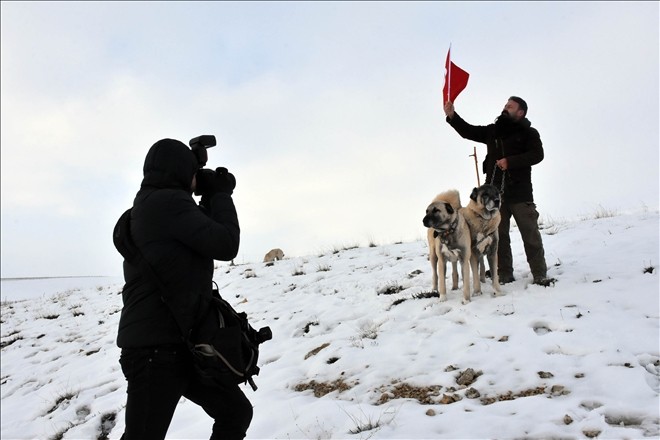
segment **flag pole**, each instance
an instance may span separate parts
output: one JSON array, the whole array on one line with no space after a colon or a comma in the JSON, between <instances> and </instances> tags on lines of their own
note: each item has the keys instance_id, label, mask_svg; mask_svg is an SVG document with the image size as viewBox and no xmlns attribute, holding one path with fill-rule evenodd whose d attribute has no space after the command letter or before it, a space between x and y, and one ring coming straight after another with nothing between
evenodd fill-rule
<instances>
[{"instance_id":1,"label":"flag pole","mask_svg":"<svg viewBox=\"0 0 660 440\"><path fill-rule=\"evenodd\" d=\"M448 51L446 67L447 71L447 101L451 100L450 99L451 93L451 58L450 54L451 50L451 41L450 44Z\"/></svg>"},{"instance_id":2,"label":"flag pole","mask_svg":"<svg viewBox=\"0 0 660 440\"><path fill-rule=\"evenodd\" d=\"M476 150L476 146L474 147L473 148L473 154L468 156L470 157L474 157L475 169L477 177L478 187L481 186L480 183L480 179L478 169L478 163Z\"/></svg>"}]
</instances>

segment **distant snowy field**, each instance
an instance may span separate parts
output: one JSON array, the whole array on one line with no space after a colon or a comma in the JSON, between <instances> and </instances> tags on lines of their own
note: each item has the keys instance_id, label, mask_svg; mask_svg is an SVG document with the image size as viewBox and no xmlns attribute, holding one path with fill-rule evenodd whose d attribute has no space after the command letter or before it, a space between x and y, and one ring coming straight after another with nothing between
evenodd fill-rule
<instances>
[{"instance_id":1,"label":"distant snowy field","mask_svg":"<svg viewBox=\"0 0 660 440\"><path fill-rule=\"evenodd\" d=\"M119 277L62 277L60 278L24 278L4 279L0 281L0 291L2 296L0 299L4 302L28 299L45 298L57 293L78 290L84 290L100 286L105 286L113 284L123 284L123 278Z\"/></svg>"},{"instance_id":2,"label":"distant snowy field","mask_svg":"<svg viewBox=\"0 0 660 440\"><path fill-rule=\"evenodd\" d=\"M559 279L552 289L533 285L517 230L512 231L516 283L503 286L504 296L493 298L489 280L483 288L485 294L462 306L460 291L449 293L446 303L430 296L431 274L425 241L361 248L343 249L266 264L219 265L215 278L223 294L237 309L246 311L255 327L271 326L275 339L262 345L259 390L244 389L256 409L248 439L586 439L625 439L660 437L660 393L659 216L657 209L542 225L549 275ZM123 432L126 384L117 361L120 351L114 343L121 306L122 279L112 278L2 280L1 348L1 439L118 439ZM208 439L212 421L195 405L182 398L167 435L170 439Z\"/></svg>"}]
</instances>

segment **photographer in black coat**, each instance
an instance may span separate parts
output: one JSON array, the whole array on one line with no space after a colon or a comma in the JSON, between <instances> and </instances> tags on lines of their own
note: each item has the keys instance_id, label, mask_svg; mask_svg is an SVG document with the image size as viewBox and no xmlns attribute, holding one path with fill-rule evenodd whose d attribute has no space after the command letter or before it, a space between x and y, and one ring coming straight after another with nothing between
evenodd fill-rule
<instances>
[{"instance_id":1,"label":"photographer in black coat","mask_svg":"<svg viewBox=\"0 0 660 440\"><path fill-rule=\"evenodd\" d=\"M133 241L160 282L146 272L143 265L136 266L124 261L123 307L119 324L117 345L122 349L120 363L128 383L124 440L164 439L176 407L182 396L199 405L214 419L211 439L243 439L252 417L252 405L237 384L229 383L211 387L200 383L194 372L193 359L185 340L211 299L214 260L231 261L238 253L240 234L237 215L231 196L236 183L234 176L225 169L204 170L193 152L182 142L164 138L152 146L145 159L143 181L134 201L129 224ZM203 206L198 206L192 196L193 191L202 195Z\"/></svg>"}]
</instances>

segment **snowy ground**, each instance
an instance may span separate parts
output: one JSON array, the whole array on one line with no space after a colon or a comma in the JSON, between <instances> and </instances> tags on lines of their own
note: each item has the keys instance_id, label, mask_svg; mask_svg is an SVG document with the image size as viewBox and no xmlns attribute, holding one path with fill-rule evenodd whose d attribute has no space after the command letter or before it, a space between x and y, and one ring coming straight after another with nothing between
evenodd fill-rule
<instances>
[{"instance_id":1,"label":"snowy ground","mask_svg":"<svg viewBox=\"0 0 660 440\"><path fill-rule=\"evenodd\" d=\"M532 285L517 231L512 231L516 282L503 286L504 295L493 299L490 283L470 304L462 305L460 292L451 292L446 303L428 295L432 282L425 241L349 249L336 248L319 255L281 260L268 268L262 263L218 267L215 278L225 298L249 315L254 327L271 326L275 339L262 345L259 390L244 389L256 409L248 439L431 439L525 439L627 439L659 436L660 347L659 340L659 214L658 210L542 225L549 275L559 279L553 289ZM121 305L120 280L84 278L62 287L62 280L2 280L1 365L1 439L118 439L123 431L126 384L119 366L115 336ZM212 422L196 405L182 399L167 438L208 439Z\"/></svg>"}]
</instances>

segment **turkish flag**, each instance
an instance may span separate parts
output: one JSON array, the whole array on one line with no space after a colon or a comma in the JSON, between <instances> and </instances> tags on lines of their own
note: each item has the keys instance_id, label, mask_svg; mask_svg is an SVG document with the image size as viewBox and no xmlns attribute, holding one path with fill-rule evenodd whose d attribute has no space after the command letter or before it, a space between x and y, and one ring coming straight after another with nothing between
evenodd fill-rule
<instances>
[{"instance_id":1,"label":"turkish flag","mask_svg":"<svg viewBox=\"0 0 660 440\"><path fill-rule=\"evenodd\" d=\"M450 58L450 52L451 48L449 48L446 59L445 69L446 67L445 82L443 90L443 105L449 100L453 103L455 99L465 88L468 82L469 74L453 63Z\"/></svg>"}]
</instances>

